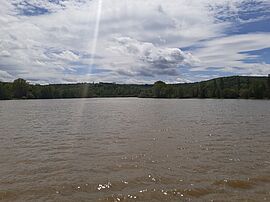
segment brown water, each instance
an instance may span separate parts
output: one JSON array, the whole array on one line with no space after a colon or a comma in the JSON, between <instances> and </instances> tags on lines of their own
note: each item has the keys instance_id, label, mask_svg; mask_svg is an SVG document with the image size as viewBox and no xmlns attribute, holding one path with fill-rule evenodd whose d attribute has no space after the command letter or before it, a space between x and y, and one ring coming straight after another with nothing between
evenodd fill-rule
<instances>
[{"instance_id":1,"label":"brown water","mask_svg":"<svg viewBox=\"0 0 270 202\"><path fill-rule=\"evenodd\" d=\"M0 200L5 201L183 201L270 201L270 101L240 100L172 100L152 99L118 98L116 99L92 99L5 101L0 101Z\"/></svg>"}]
</instances>

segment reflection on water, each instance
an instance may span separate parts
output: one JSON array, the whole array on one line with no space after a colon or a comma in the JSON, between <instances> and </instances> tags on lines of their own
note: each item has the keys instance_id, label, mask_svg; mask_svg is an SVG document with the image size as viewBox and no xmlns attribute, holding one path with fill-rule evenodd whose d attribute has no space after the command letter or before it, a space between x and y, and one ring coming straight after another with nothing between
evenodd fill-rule
<instances>
[{"instance_id":1,"label":"reflection on water","mask_svg":"<svg viewBox=\"0 0 270 202\"><path fill-rule=\"evenodd\" d=\"M0 200L7 201L188 201L199 200L203 201L230 200L270 201L270 101L240 100L165 100L125 98L117 99L53 100L0 101ZM85 107L81 111L82 101Z\"/></svg>"}]
</instances>

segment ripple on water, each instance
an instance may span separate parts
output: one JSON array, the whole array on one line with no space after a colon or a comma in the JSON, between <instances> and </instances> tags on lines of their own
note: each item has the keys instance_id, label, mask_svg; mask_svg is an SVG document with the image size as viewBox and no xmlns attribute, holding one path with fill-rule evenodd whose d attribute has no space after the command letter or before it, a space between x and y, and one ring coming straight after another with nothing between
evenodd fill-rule
<instances>
[{"instance_id":1,"label":"ripple on water","mask_svg":"<svg viewBox=\"0 0 270 202\"><path fill-rule=\"evenodd\" d=\"M111 202L120 201L132 201L129 199L136 199L139 201L151 201L155 200L160 201L169 201L173 200L177 201L185 199L190 199L190 197L197 198L213 193L214 193L214 190L206 188L202 188L184 189L168 189L170 190L162 189L158 189L154 188L152 189L145 189L138 191L140 192L126 193L112 194L109 196L102 198L99 199L99 201L113 201Z\"/></svg>"},{"instance_id":2,"label":"ripple on water","mask_svg":"<svg viewBox=\"0 0 270 202\"><path fill-rule=\"evenodd\" d=\"M137 164L129 164L121 163L123 164L118 164L107 166L104 168L110 172L115 172L127 170L132 170L141 168L141 166Z\"/></svg>"},{"instance_id":3,"label":"ripple on water","mask_svg":"<svg viewBox=\"0 0 270 202\"><path fill-rule=\"evenodd\" d=\"M258 177L249 178L246 180L240 180L230 179L218 180L213 183L213 185L217 185L218 186L222 185L223 186L227 186L231 188L238 189L251 189L255 187L256 186L267 183L270 183L270 176L256 176Z\"/></svg>"},{"instance_id":4,"label":"ripple on water","mask_svg":"<svg viewBox=\"0 0 270 202\"><path fill-rule=\"evenodd\" d=\"M11 201L15 200L17 197L17 195L15 191L0 191L0 200L4 200Z\"/></svg>"},{"instance_id":5,"label":"ripple on water","mask_svg":"<svg viewBox=\"0 0 270 202\"><path fill-rule=\"evenodd\" d=\"M268 176L258 176L250 179L253 181L259 183L270 183L270 175Z\"/></svg>"},{"instance_id":6,"label":"ripple on water","mask_svg":"<svg viewBox=\"0 0 270 202\"><path fill-rule=\"evenodd\" d=\"M254 182L253 182L250 180L235 180L223 179L225 180L220 180L213 183L215 185L224 185L228 186L232 188L241 189L250 189L254 186Z\"/></svg>"},{"instance_id":7,"label":"ripple on water","mask_svg":"<svg viewBox=\"0 0 270 202\"><path fill-rule=\"evenodd\" d=\"M156 201L209 201L213 200L240 201L258 201L269 200L270 195L269 188L270 183L269 168L269 127L270 113L269 102L245 101L184 100L132 99L86 99L83 111L79 100L64 100L24 101L0 102L0 108L4 111L0 116L0 201L99 201Z\"/></svg>"}]
</instances>

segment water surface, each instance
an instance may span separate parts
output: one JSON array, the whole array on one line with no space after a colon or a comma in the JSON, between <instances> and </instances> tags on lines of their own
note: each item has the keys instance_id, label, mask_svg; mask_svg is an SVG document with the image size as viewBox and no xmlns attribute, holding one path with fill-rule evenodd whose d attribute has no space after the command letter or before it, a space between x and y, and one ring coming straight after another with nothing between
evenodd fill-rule
<instances>
[{"instance_id":1,"label":"water surface","mask_svg":"<svg viewBox=\"0 0 270 202\"><path fill-rule=\"evenodd\" d=\"M109 99L98 99L42 100L0 101L0 200L7 201L154 201L270 201L270 102L255 100L182 100L119 98Z\"/></svg>"}]
</instances>

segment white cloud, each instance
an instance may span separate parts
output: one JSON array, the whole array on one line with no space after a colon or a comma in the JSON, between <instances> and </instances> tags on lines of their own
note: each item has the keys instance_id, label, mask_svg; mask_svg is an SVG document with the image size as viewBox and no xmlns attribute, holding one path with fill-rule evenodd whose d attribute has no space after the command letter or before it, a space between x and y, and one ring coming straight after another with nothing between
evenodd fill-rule
<instances>
[{"instance_id":1,"label":"white cloud","mask_svg":"<svg viewBox=\"0 0 270 202\"><path fill-rule=\"evenodd\" d=\"M118 73L133 76L148 76L153 77L157 75L166 75L175 76L179 75L178 70L179 66L190 66L197 62L197 59L189 53L185 53L178 48L172 48L158 47L151 43L147 42L142 42L132 38L128 37L118 37L113 40L114 42L110 47L112 58L114 55L124 58L125 62L123 65L123 59L119 62L117 60L108 64L108 66L113 67L117 66L119 68Z\"/></svg>"},{"instance_id":2,"label":"white cloud","mask_svg":"<svg viewBox=\"0 0 270 202\"><path fill-rule=\"evenodd\" d=\"M256 56L251 56L248 54L243 52L258 50L270 47L270 34L262 33L255 33L251 34L246 34L230 36L220 38L201 43L201 47L192 53L199 58L201 62L200 66L192 69L194 71L202 71L208 70L209 67L220 71L229 72L235 72L236 74L257 75L267 75L270 70L270 65L263 63L245 63L244 61L248 59L256 58Z\"/></svg>"},{"instance_id":3,"label":"white cloud","mask_svg":"<svg viewBox=\"0 0 270 202\"><path fill-rule=\"evenodd\" d=\"M253 47L260 47L261 40L245 38L245 42L243 36L227 38L224 31L234 23L226 18L236 18L240 9L252 10L252 7L242 8L241 4L247 0L174 0L170 1L158 0L114 0L62 0L58 1L38 0L0 0L0 70L5 72L15 77L22 77L43 82L92 81L103 81L130 82L134 81L138 82L161 78L168 81L175 79L181 80L181 72L180 67L190 68L194 67L204 69L209 65L214 66L218 63L233 70L233 65L238 65L242 68L246 67L251 72L249 65L242 62L237 63L237 59L249 56L237 53L237 43L241 43L241 50L248 50ZM101 16L96 49L93 54L93 48L98 7L99 2L102 2ZM200 44L202 40L207 42L202 43L203 47L192 54L180 50L179 48ZM109 71L100 73L93 73L91 64L96 68ZM77 73L82 66L90 70L84 75ZM260 7L268 5L270 0L260 0ZM22 15L31 10L31 16ZM225 40L236 40L230 42ZM229 49L223 52L222 49ZM244 43L249 45L244 47Z\"/></svg>"},{"instance_id":4,"label":"white cloud","mask_svg":"<svg viewBox=\"0 0 270 202\"><path fill-rule=\"evenodd\" d=\"M8 57L12 55L6 50L2 50L0 53L0 57Z\"/></svg>"},{"instance_id":5,"label":"white cloud","mask_svg":"<svg viewBox=\"0 0 270 202\"><path fill-rule=\"evenodd\" d=\"M61 60L68 61L77 61L79 60L79 56L75 54L71 51L66 50L64 51L59 54L53 54L56 58Z\"/></svg>"},{"instance_id":6,"label":"white cloud","mask_svg":"<svg viewBox=\"0 0 270 202\"><path fill-rule=\"evenodd\" d=\"M0 70L0 81L11 81L15 78L14 77L5 71Z\"/></svg>"}]
</instances>

